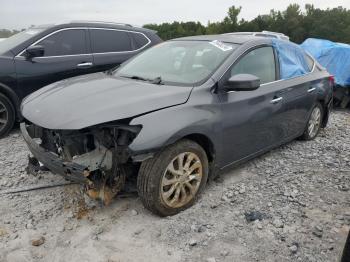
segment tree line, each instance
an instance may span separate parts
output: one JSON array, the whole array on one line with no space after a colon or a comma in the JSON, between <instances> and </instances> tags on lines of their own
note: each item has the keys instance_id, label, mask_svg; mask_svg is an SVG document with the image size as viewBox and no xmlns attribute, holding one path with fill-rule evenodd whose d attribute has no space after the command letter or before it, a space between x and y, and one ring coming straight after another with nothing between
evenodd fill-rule
<instances>
[{"instance_id":1,"label":"tree line","mask_svg":"<svg viewBox=\"0 0 350 262\"><path fill-rule=\"evenodd\" d=\"M313 7L315 5L306 4L304 12L298 4L291 4L283 11L279 11L271 10L269 14L265 15L259 15L255 18L249 21L243 19L239 20L238 17L241 11L241 7L237 7L233 6L229 8L227 15L222 21L216 22L209 22L206 26L198 22L179 22L156 24L146 24L144 27L158 31L158 35L164 40L180 37L195 35L210 34L219 34L231 32L257 32L265 30L269 31L280 32L290 37L291 41L298 43L302 42L307 38L313 37L326 39L338 42L350 43L350 11L342 7L322 9Z\"/></svg>"},{"instance_id":2,"label":"tree line","mask_svg":"<svg viewBox=\"0 0 350 262\"><path fill-rule=\"evenodd\" d=\"M306 4L304 12L298 4L291 4L283 11L279 11L271 10L269 14L263 15L259 15L255 18L249 21L242 19L237 19L240 13L242 8L234 6L230 7L227 14L222 21L216 22L208 22L207 26L199 22L179 22L156 24L147 24L143 27L156 30L159 36L164 40L180 37L195 35L212 34L219 34L231 32L257 32L265 30L284 33L289 36L291 40L297 43L301 43L307 38L311 37L318 38L322 38L338 42L350 43L350 10L342 7L322 9L313 7L315 5ZM0 38L8 37L20 31L2 29L0 32Z\"/></svg>"},{"instance_id":3,"label":"tree line","mask_svg":"<svg viewBox=\"0 0 350 262\"><path fill-rule=\"evenodd\" d=\"M14 30L0 29L0 38L6 38L10 37L10 36L15 34L21 31L17 30Z\"/></svg>"}]
</instances>

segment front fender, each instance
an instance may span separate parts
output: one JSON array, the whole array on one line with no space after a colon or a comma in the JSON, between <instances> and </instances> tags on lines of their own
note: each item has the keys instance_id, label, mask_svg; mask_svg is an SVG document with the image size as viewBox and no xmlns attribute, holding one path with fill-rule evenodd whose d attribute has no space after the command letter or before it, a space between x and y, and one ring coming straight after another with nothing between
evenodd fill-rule
<instances>
[{"instance_id":1,"label":"front fender","mask_svg":"<svg viewBox=\"0 0 350 262\"><path fill-rule=\"evenodd\" d=\"M133 119L130 124L133 125L142 125L142 128L139 134L129 146L132 155L137 155L155 152L168 145L173 143L186 136L193 134L200 134L206 136L212 143L216 152L220 147L219 138L215 135L218 134L217 125L219 115L220 115L219 107L212 105L208 105L194 106L186 104L165 109L141 116Z\"/></svg>"},{"instance_id":2,"label":"front fender","mask_svg":"<svg viewBox=\"0 0 350 262\"><path fill-rule=\"evenodd\" d=\"M17 92L18 94L17 83L16 72L13 57L1 56L0 57L0 69L1 67L0 76L0 93L4 94L12 103L15 108L17 117L18 116L20 116L19 109L20 101L20 97L15 93Z\"/></svg>"}]
</instances>

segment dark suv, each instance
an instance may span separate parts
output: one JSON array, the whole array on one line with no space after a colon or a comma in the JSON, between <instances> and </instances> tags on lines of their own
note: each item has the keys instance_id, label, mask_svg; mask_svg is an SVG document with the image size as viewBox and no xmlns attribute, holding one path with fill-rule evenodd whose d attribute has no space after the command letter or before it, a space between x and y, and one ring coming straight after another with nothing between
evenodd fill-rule
<instances>
[{"instance_id":1,"label":"dark suv","mask_svg":"<svg viewBox=\"0 0 350 262\"><path fill-rule=\"evenodd\" d=\"M126 60L149 47L161 42L155 31L124 24L97 22L72 22L64 24L41 26L31 28L0 42L0 137L6 135L11 129L15 121L20 119L19 106L22 99L29 94L42 87L51 83L67 78L79 75L108 70L117 66Z\"/></svg>"}]
</instances>

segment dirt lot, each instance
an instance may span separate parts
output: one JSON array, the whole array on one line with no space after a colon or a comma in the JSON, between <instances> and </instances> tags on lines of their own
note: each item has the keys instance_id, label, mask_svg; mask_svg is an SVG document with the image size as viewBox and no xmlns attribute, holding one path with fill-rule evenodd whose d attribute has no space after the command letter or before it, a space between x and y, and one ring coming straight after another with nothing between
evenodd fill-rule
<instances>
[{"instance_id":1,"label":"dirt lot","mask_svg":"<svg viewBox=\"0 0 350 262\"><path fill-rule=\"evenodd\" d=\"M266 261L336 261L350 226L350 112L334 112L328 128L322 131L316 140L309 142L295 141L246 164L223 174L218 180L210 183L201 198L194 207L173 217L159 218L144 209L137 196L116 199L110 207L103 207L83 196L79 186L75 185L16 194L0 195L0 261L116 261L124 262L131 261ZM46 172L35 175L29 175L25 172L28 152L18 130L0 141L0 191L36 185L42 185L64 181L59 177Z\"/></svg>"}]
</instances>

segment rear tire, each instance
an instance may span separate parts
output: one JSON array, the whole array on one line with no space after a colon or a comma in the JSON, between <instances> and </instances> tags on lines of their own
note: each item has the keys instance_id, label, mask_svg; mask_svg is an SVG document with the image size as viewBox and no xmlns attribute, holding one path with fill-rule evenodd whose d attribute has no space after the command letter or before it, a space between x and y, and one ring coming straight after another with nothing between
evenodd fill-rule
<instances>
[{"instance_id":1,"label":"rear tire","mask_svg":"<svg viewBox=\"0 0 350 262\"><path fill-rule=\"evenodd\" d=\"M138 176L137 185L139 195L145 207L155 214L162 216L167 216L174 215L192 206L204 188L208 178L208 161L207 156L203 148L196 143L190 140L181 140L158 153L151 159L145 160L141 165Z\"/></svg>"},{"instance_id":2,"label":"rear tire","mask_svg":"<svg viewBox=\"0 0 350 262\"><path fill-rule=\"evenodd\" d=\"M300 138L307 141L310 140L312 140L317 137L322 125L322 121L324 113L324 111L322 106L318 101L312 110L307 125L303 134Z\"/></svg>"},{"instance_id":3,"label":"rear tire","mask_svg":"<svg viewBox=\"0 0 350 262\"><path fill-rule=\"evenodd\" d=\"M4 95L0 93L0 138L1 138L7 135L11 130L12 129L15 122L15 110L13 105L9 99Z\"/></svg>"}]
</instances>

